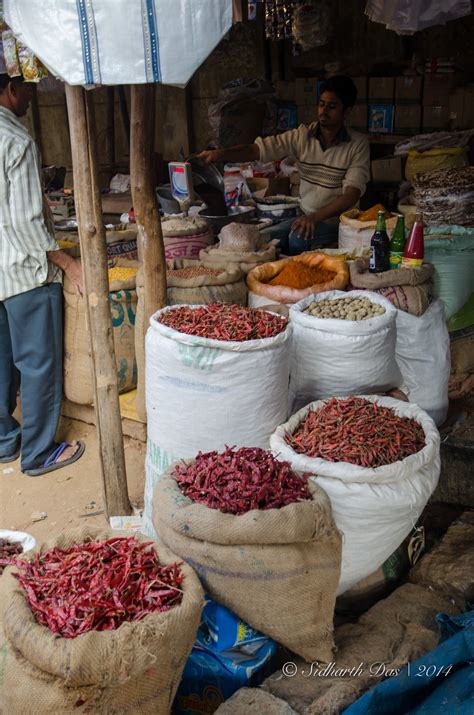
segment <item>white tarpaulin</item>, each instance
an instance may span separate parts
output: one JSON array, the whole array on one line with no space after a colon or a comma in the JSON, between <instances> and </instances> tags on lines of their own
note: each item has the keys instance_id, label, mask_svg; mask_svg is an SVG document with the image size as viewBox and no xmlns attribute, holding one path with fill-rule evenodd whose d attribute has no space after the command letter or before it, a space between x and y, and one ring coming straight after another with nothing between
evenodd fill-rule
<instances>
[{"instance_id":1,"label":"white tarpaulin","mask_svg":"<svg viewBox=\"0 0 474 715\"><path fill-rule=\"evenodd\" d=\"M34 52L53 74L71 85L161 83L165 84L184 85L232 26L232 0L4 0L5 19L16 37Z\"/></svg>"}]
</instances>

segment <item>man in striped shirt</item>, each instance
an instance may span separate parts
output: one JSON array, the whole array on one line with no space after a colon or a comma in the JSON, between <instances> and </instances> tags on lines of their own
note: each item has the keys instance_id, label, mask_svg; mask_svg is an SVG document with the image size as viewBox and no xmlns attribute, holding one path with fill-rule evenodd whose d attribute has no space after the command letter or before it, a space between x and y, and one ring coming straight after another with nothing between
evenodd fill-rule
<instances>
[{"instance_id":1,"label":"man in striped shirt","mask_svg":"<svg viewBox=\"0 0 474 715\"><path fill-rule=\"evenodd\" d=\"M307 126L303 125L279 135L256 139L254 144L201 152L200 157L207 162L229 161L242 162L259 160L264 163L292 156L296 158L300 176L300 195L303 214L300 218L284 222L263 232L281 239L281 248L292 255L336 241L338 233L338 221L340 214L356 205L364 192L370 176L370 158L368 141L363 135L345 127L344 122L349 111L356 101L357 91L353 81L348 77L341 75L326 80L322 85L317 113L318 121ZM289 246L287 239L289 233Z\"/></svg>"},{"instance_id":2,"label":"man in striped shirt","mask_svg":"<svg viewBox=\"0 0 474 715\"><path fill-rule=\"evenodd\" d=\"M21 470L30 476L38 476L76 461L85 450L81 442L55 442L62 397L62 299L61 270L65 271L78 291L82 291L82 271L80 262L59 249L44 215L44 198L41 185L39 152L34 142L19 120L27 111L31 97L31 86L20 78L11 78L0 72L0 462L14 461L21 454ZM14 417L18 387L21 391L22 415L21 427Z\"/></svg>"}]
</instances>

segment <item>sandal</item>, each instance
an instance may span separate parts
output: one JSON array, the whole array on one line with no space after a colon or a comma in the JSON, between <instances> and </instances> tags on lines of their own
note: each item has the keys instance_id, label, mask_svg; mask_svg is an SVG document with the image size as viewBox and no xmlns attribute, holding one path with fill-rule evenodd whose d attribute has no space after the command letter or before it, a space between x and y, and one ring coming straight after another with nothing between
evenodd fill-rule
<instances>
[{"instance_id":1,"label":"sandal","mask_svg":"<svg viewBox=\"0 0 474 715\"><path fill-rule=\"evenodd\" d=\"M0 463L7 463L12 462L17 460L20 455L20 448L18 448L16 452L12 455L8 456L0 457Z\"/></svg>"},{"instance_id":2,"label":"sandal","mask_svg":"<svg viewBox=\"0 0 474 715\"><path fill-rule=\"evenodd\" d=\"M85 444L78 440L76 452L68 459L60 462L57 461L66 448L70 447L72 443L66 442L62 442L45 461L42 467L26 470L23 473L28 476L34 477L39 476L72 464L78 460L83 454L85 450Z\"/></svg>"}]
</instances>

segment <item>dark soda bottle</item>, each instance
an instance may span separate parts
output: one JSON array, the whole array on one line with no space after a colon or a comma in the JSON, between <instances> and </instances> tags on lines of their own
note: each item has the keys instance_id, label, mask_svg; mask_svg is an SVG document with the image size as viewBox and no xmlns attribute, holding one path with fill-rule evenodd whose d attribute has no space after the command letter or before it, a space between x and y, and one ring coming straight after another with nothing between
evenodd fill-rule
<instances>
[{"instance_id":1,"label":"dark soda bottle","mask_svg":"<svg viewBox=\"0 0 474 715\"><path fill-rule=\"evenodd\" d=\"M390 241L386 229L385 211L379 211L378 214L376 230L372 237L370 247L370 251L369 272L374 273L382 272L387 270L390 268L389 259L389 253Z\"/></svg>"},{"instance_id":2,"label":"dark soda bottle","mask_svg":"<svg viewBox=\"0 0 474 715\"><path fill-rule=\"evenodd\" d=\"M398 214L397 223L390 242L390 249L389 260L391 269L395 269L401 266L406 239L405 236L404 215Z\"/></svg>"}]
</instances>

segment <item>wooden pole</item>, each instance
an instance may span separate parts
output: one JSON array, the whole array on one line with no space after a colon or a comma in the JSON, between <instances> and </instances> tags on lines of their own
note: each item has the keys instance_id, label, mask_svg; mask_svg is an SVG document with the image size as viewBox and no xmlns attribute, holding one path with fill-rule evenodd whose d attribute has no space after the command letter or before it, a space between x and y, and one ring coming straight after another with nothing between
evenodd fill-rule
<instances>
[{"instance_id":1,"label":"wooden pole","mask_svg":"<svg viewBox=\"0 0 474 715\"><path fill-rule=\"evenodd\" d=\"M143 265L144 287L144 314L145 326L148 326L151 315L166 304L166 269L164 248L158 202L155 188L153 163L154 149L155 85L151 84L131 86L131 141L130 146L131 190L138 231L139 255Z\"/></svg>"},{"instance_id":2,"label":"wooden pole","mask_svg":"<svg viewBox=\"0 0 474 715\"><path fill-rule=\"evenodd\" d=\"M103 480L105 509L107 516L131 514L131 507L128 496L121 418L118 394L117 374L109 299L105 229L103 222L99 186L95 122L92 92L79 87L66 85L66 94L70 127L74 180L74 193L78 220L87 309L89 319L95 400L96 422L101 468Z\"/></svg>"},{"instance_id":3,"label":"wooden pole","mask_svg":"<svg viewBox=\"0 0 474 715\"><path fill-rule=\"evenodd\" d=\"M106 141L106 161L110 166L112 168L115 162L115 94L114 87L112 86L107 88L107 118Z\"/></svg>"}]
</instances>

